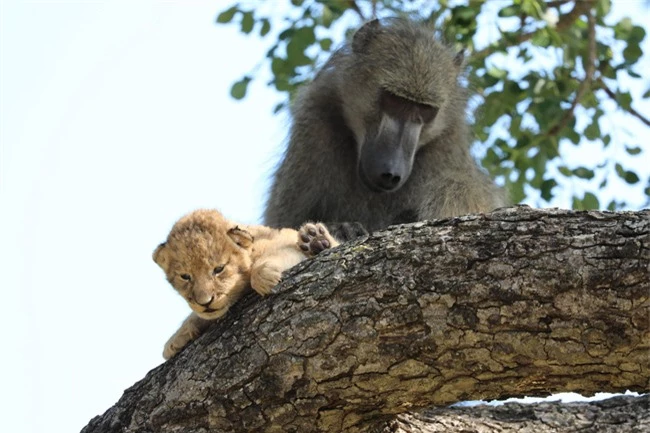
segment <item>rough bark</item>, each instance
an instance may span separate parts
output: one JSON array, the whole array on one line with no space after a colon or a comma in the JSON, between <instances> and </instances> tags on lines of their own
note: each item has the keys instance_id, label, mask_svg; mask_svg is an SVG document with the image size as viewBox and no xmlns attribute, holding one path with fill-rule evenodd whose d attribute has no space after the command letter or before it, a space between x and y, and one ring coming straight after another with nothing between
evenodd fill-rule
<instances>
[{"instance_id":1,"label":"rough bark","mask_svg":"<svg viewBox=\"0 0 650 433\"><path fill-rule=\"evenodd\" d=\"M650 211L613 213L511 208L488 214L397 226L327 252L292 269L273 295L265 299L248 295L196 342L127 390L115 406L92 420L82 432L180 432L184 431L299 432L360 432L404 428L402 424L420 420L425 427L428 412L411 412L426 407L439 407L467 399L490 399L571 391L587 395L599 391L650 390ZM535 431L559 431L547 428L541 415ZM646 398L628 407L647 406ZM647 410L636 423L648 422Z\"/></svg>"},{"instance_id":2,"label":"rough bark","mask_svg":"<svg viewBox=\"0 0 650 433\"><path fill-rule=\"evenodd\" d=\"M640 433L650 431L650 395L639 397L621 396L593 403L570 403L566 404L555 402L532 404L509 403L503 406L492 407L486 405L468 408L444 408L428 410L417 413L400 415L376 432L387 433L447 433L451 432L474 433L498 432L502 433L579 432L619 433Z\"/></svg>"}]
</instances>

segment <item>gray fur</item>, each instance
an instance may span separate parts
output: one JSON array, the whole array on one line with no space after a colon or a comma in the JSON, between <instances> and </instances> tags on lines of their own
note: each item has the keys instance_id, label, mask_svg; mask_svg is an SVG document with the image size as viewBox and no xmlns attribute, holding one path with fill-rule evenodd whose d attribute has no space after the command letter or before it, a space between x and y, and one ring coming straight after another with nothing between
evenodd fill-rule
<instances>
[{"instance_id":1,"label":"gray fur","mask_svg":"<svg viewBox=\"0 0 650 433\"><path fill-rule=\"evenodd\" d=\"M335 52L317 75L314 81L302 88L292 108L293 122L287 151L275 174L265 214L265 224L276 227L297 227L306 221L355 221L372 231L394 224L488 211L506 204L503 194L477 165L469 153L470 137L465 117L466 93L458 84L461 57L435 39L431 30L422 25L398 19L383 22L372 21L358 30L352 42ZM411 156L406 151L404 158L409 171L398 172L404 178L395 190L378 192L372 190L360 177L363 153L370 167L382 158L393 158L394 149L385 149L378 144L381 133L380 120L387 118L380 102L382 91L387 91L414 106L432 107L438 111L432 122L408 123L417 133Z\"/></svg>"}]
</instances>

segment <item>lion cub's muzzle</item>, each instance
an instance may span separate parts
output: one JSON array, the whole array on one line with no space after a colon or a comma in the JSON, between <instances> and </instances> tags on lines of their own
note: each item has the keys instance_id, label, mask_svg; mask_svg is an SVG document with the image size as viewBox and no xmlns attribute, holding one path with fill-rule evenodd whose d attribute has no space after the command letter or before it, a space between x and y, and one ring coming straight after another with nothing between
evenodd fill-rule
<instances>
[{"instance_id":1,"label":"lion cub's muzzle","mask_svg":"<svg viewBox=\"0 0 650 433\"><path fill-rule=\"evenodd\" d=\"M193 295L192 299L188 299L191 308L200 316L206 319L211 319L219 316L229 307L228 302L228 297L224 294L206 294Z\"/></svg>"}]
</instances>

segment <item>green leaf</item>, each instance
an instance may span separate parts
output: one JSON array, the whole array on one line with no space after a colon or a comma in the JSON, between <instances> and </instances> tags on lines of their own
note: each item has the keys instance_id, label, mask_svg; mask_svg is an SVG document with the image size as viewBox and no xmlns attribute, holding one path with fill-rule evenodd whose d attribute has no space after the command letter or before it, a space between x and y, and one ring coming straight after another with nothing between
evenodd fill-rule
<instances>
[{"instance_id":1,"label":"green leaf","mask_svg":"<svg viewBox=\"0 0 650 433\"><path fill-rule=\"evenodd\" d=\"M292 74L293 70L286 60L282 58L278 57L273 57L271 63L271 67L272 73L276 76L284 75L288 75Z\"/></svg>"},{"instance_id":2,"label":"green leaf","mask_svg":"<svg viewBox=\"0 0 650 433\"><path fill-rule=\"evenodd\" d=\"M627 47L623 51L623 56L627 64L631 64L635 63L643 54L643 53L639 45L635 43L629 42Z\"/></svg>"},{"instance_id":3,"label":"green leaf","mask_svg":"<svg viewBox=\"0 0 650 433\"><path fill-rule=\"evenodd\" d=\"M642 96L642 98L650 98L650 87Z\"/></svg>"},{"instance_id":4,"label":"green leaf","mask_svg":"<svg viewBox=\"0 0 650 433\"><path fill-rule=\"evenodd\" d=\"M611 142L611 136L608 134L606 134L606 135L602 137L603 145L605 147L607 147Z\"/></svg>"},{"instance_id":5,"label":"green leaf","mask_svg":"<svg viewBox=\"0 0 650 433\"><path fill-rule=\"evenodd\" d=\"M586 168L584 167L578 167L572 171L572 174L577 177L584 179L592 179L594 176L594 171Z\"/></svg>"},{"instance_id":6,"label":"green leaf","mask_svg":"<svg viewBox=\"0 0 650 433\"><path fill-rule=\"evenodd\" d=\"M235 5L220 13L217 17L216 22L219 23L227 23L231 22L235 14L238 10L238 5Z\"/></svg>"},{"instance_id":7,"label":"green leaf","mask_svg":"<svg viewBox=\"0 0 650 433\"><path fill-rule=\"evenodd\" d=\"M596 11L598 17L604 17L609 14L611 7L611 0L597 0Z\"/></svg>"},{"instance_id":8,"label":"green leaf","mask_svg":"<svg viewBox=\"0 0 650 433\"><path fill-rule=\"evenodd\" d=\"M267 33L268 34L271 29L271 25L269 20L267 18L263 18L261 19L262 25L260 29L260 36L264 37Z\"/></svg>"},{"instance_id":9,"label":"green leaf","mask_svg":"<svg viewBox=\"0 0 650 433\"><path fill-rule=\"evenodd\" d=\"M333 41L329 38L324 38L319 41L320 46L323 51L330 51Z\"/></svg>"},{"instance_id":10,"label":"green leaf","mask_svg":"<svg viewBox=\"0 0 650 433\"><path fill-rule=\"evenodd\" d=\"M500 80L506 78L508 74L506 70L494 67L490 67L487 71L486 73L490 76L496 78Z\"/></svg>"},{"instance_id":11,"label":"green leaf","mask_svg":"<svg viewBox=\"0 0 650 433\"><path fill-rule=\"evenodd\" d=\"M289 27L283 31L278 35L278 39L281 41L286 39L292 37L295 32L295 30L293 27Z\"/></svg>"},{"instance_id":12,"label":"green leaf","mask_svg":"<svg viewBox=\"0 0 650 433\"><path fill-rule=\"evenodd\" d=\"M616 93L616 99L619 104L623 109L628 110L631 108L632 98L629 92L620 92L620 91Z\"/></svg>"},{"instance_id":13,"label":"green leaf","mask_svg":"<svg viewBox=\"0 0 650 433\"><path fill-rule=\"evenodd\" d=\"M551 44L551 39L549 34L546 28L541 28L535 33L531 39L531 44L544 48L548 48Z\"/></svg>"},{"instance_id":14,"label":"green leaf","mask_svg":"<svg viewBox=\"0 0 650 433\"><path fill-rule=\"evenodd\" d=\"M277 114L279 112L283 109L284 109L286 105L283 101L282 103L277 103L273 110L273 114Z\"/></svg>"},{"instance_id":15,"label":"green leaf","mask_svg":"<svg viewBox=\"0 0 650 433\"><path fill-rule=\"evenodd\" d=\"M273 83L278 91L289 91L293 89L293 87L289 82L287 78L283 77L276 77L276 78L273 82Z\"/></svg>"},{"instance_id":16,"label":"green leaf","mask_svg":"<svg viewBox=\"0 0 650 433\"><path fill-rule=\"evenodd\" d=\"M550 201L553 198L552 189L559 184L553 179L547 179L542 182L540 189L541 193L541 197L546 201Z\"/></svg>"},{"instance_id":17,"label":"green leaf","mask_svg":"<svg viewBox=\"0 0 650 433\"><path fill-rule=\"evenodd\" d=\"M594 120L589 126L584 129L584 135L587 139L591 140L595 140L601 136L601 132L599 126L598 120L594 118Z\"/></svg>"},{"instance_id":18,"label":"green leaf","mask_svg":"<svg viewBox=\"0 0 650 433\"><path fill-rule=\"evenodd\" d=\"M625 179L624 180L629 184L634 184L638 183L640 179L638 175L634 172L630 171L626 171Z\"/></svg>"},{"instance_id":19,"label":"green leaf","mask_svg":"<svg viewBox=\"0 0 650 433\"><path fill-rule=\"evenodd\" d=\"M632 31L633 26L632 21L629 17L625 17L618 22L614 27L614 38L621 40L628 40Z\"/></svg>"},{"instance_id":20,"label":"green leaf","mask_svg":"<svg viewBox=\"0 0 650 433\"><path fill-rule=\"evenodd\" d=\"M306 47L316 42L314 27L312 26L304 26L306 27L301 27L296 30L291 38L300 40L302 44Z\"/></svg>"},{"instance_id":21,"label":"green leaf","mask_svg":"<svg viewBox=\"0 0 650 433\"><path fill-rule=\"evenodd\" d=\"M641 152L641 148L639 147L632 147L626 146L626 152L631 155L637 155Z\"/></svg>"},{"instance_id":22,"label":"green leaf","mask_svg":"<svg viewBox=\"0 0 650 433\"><path fill-rule=\"evenodd\" d=\"M615 163L615 170L618 176L622 179L629 184L633 184L638 183L640 179L639 179L638 175L634 172L629 170L625 170L620 163Z\"/></svg>"},{"instance_id":23,"label":"green leaf","mask_svg":"<svg viewBox=\"0 0 650 433\"><path fill-rule=\"evenodd\" d=\"M582 200L583 209L598 209L599 207L599 201L597 197L592 193L588 192L586 192L583 199Z\"/></svg>"},{"instance_id":24,"label":"green leaf","mask_svg":"<svg viewBox=\"0 0 650 433\"><path fill-rule=\"evenodd\" d=\"M246 94L248 85L252 79L246 75L243 79L237 82L232 85L230 93L233 98L237 100L240 100L244 98Z\"/></svg>"},{"instance_id":25,"label":"green leaf","mask_svg":"<svg viewBox=\"0 0 650 433\"><path fill-rule=\"evenodd\" d=\"M499 11L498 16L503 18L508 17L516 16L520 14L521 10L520 5L516 4L512 4L514 5L510 5L503 8Z\"/></svg>"},{"instance_id":26,"label":"green leaf","mask_svg":"<svg viewBox=\"0 0 650 433\"><path fill-rule=\"evenodd\" d=\"M539 0L521 0L522 10L525 14L536 18L540 18L543 13L543 11Z\"/></svg>"},{"instance_id":27,"label":"green leaf","mask_svg":"<svg viewBox=\"0 0 650 433\"><path fill-rule=\"evenodd\" d=\"M246 34L249 34L252 30L254 26L255 21L254 20L253 12L247 11L249 12L244 12L242 17L241 24L241 31Z\"/></svg>"},{"instance_id":28,"label":"green leaf","mask_svg":"<svg viewBox=\"0 0 650 433\"><path fill-rule=\"evenodd\" d=\"M571 177L572 175L572 171L568 168L565 166L559 166L558 169L562 175L566 176L567 177Z\"/></svg>"},{"instance_id":29,"label":"green leaf","mask_svg":"<svg viewBox=\"0 0 650 433\"><path fill-rule=\"evenodd\" d=\"M473 20L476 16L476 12L473 8L465 6L458 6L453 9L453 13L458 19L460 21L468 22Z\"/></svg>"},{"instance_id":30,"label":"green leaf","mask_svg":"<svg viewBox=\"0 0 650 433\"><path fill-rule=\"evenodd\" d=\"M335 20L335 16L331 8L326 5L323 5L323 9L321 17L321 20L324 27L329 28L334 20Z\"/></svg>"},{"instance_id":31,"label":"green leaf","mask_svg":"<svg viewBox=\"0 0 650 433\"><path fill-rule=\"evenodd\" d=\"M620 163L616 163L615 166L615 170L619 177L623 178L624 176L625 171Z\"/></svg>"},{"instance_id":32,"label":"green leaf","mask_svg":"<svg viewBox=\"0 0 650 433\"><path fill-rule=\"evenodd\" d=\"M628 43L629 42L633 42L637 44L638 44L643 41L646 35L646 32L644 28L640 26L634 26L630 32L629 39Z\"/></svg>"},{"instance_id":33,"label":"green leaf","mask_svg":"<svg viewBox=\"0 0 650 433\"><path fill-rule=\"evenodd\" d=\"M580 142L580 136L574 129L570 128L564 128L563 132L564 131L566 131L565 135L574 145L578 145Z\"/></svg>"}]
</instances>

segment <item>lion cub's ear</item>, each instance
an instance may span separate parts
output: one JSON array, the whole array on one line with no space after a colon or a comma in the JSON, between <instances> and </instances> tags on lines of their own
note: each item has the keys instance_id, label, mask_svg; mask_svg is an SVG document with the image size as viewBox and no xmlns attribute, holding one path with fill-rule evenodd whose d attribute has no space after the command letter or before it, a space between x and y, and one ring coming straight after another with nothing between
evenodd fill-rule
<instances>
[{"instance_id":1,"label":"lion cub's ear","mask_svg":"<svg viewBox=\"0 0 650 433\"><path fill-rule=\"evenodd\" d=\"M252 244L254 239L252 235L248 232L236 226L230 229L229 229L227 233L230 238L234 242L239 246L245 249L249 249Z\"/></svg>"},{"instance_id":2,"label":"lion cub's ear","mask_svg":"<svg viewBox=\"0 0 650 433\"><path fill-rule=\"evenodd\" d=\"M166 247L166 243L161 243L155 250L152 256L154 261L166 272L168 267L169 263L168 249Z\"/></svg>"}]
</instances>

